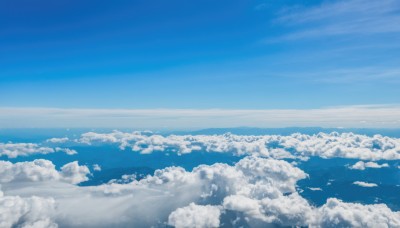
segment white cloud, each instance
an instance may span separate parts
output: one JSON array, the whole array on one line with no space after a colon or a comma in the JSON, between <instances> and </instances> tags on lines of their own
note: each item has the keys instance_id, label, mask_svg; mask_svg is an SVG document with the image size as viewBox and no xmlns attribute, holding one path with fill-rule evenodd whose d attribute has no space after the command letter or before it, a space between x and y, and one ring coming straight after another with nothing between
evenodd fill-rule
<instances>
[{"instance_id":1,"label":"white cloud","mask_svg":"<svg viewBox=\"0 0 400 228\"><path fill-rule=\"evenodd\" d=\"M33 143L0 143L0 155L2 156L6 156L10 158L14 158L18 156L27 156L33 154L44 154L53 153L54 149L53 148L45 147L41 147L37 144Z\"/></svg>"},{"instance_id":2,"label":"white cloud","mask_svg":"<svg viewBox=\"0 0 400 228\"><path fill-rule=\"evenodd\" d=\"M378 185L374 183L363 182L361 181L356 181L352 184L357 185L363 187L377 187Z\"/></svg>"},{"instance_id":3,"label":"white cloud","mask_svg":"<svg viewBox=\"0 0 400 228\"><path fill-rule=\"evenodd\" d=\"M15 158L19 156L27 156L37 154L47 154L57 152L64 152L70 155L72 155L78 153L74 150L66 148L62 148L58 147L54 148L47 147L43 147L38 144L34 143L0 143L0 156L6 156L9 158Z\"/></svg>"},{"instance_id":4,"label":"white cloud","mask_svg":"<svg viewBox=\"0 0 400 228\"><path fill-rule=\"evenodd\" d=\"M0 190L0 227L10 227L33 228L56 228L57 226L52 219L54 215L55 207L55 201L50 198L42 198L33 196L28 198L22 198L18 196L4 196Z\"/></svg>"},{"instance_id":5,"label":"white cloud","mask_svg":"<svg viewBox=\"0 0 400 228\"><path fill-rule=\"evenodd\" d=\"M375 0L371 1L365 0L356 0L344 1L322 2L319 6L309 7L294 7L282 12L277 22L285 24L289 26L297 26L292 33L288 34L284 39L294 39L322 37L327 36L350 35L363 35L399 33L400 29L396 22L400 19L399 15L395 12L400 9L400 4L395 0Z\"/></svg>"},{"instance_id":6,"label":"white cloud","mask_svg":"<svg viewBox=\"0 0 400 228\"><path fill-rule=\"evenodd\" d=\"M367 168L373 168L377 169L378 168L383 168L388 167L390 166L386 163L381 164L381 165L377 163L373 162L366 162L360 161L349 167L351 169L361 170L365 170Z\"/></svg>"},{"instance_id":7,"label":"white cloud","mask_svg":"<svg viewBox=\"0 0 400 228\"><path fill-rule=\"evenodd\" d=\"M244 215L254 219L259 220L267 224L278 224L282 226L306 226L307 224L311 224L314 215L313 208L309 205L307 201L296 193L294 193L288 196L280 196L276 198L268 198L256 199L241 195L234 195L226 197L223 204L226 209L244 213ZM256 224L259 221L255 221Z\"/></svg>"},{"instance_id":8,"label":"white cloud","mask_svg":"<svg viewBox=\"0 0 400 228\"><path fill-rule=\"evenodd\" d=\"M72 155L77 154L77 151L72 149L67 148L63 148L57 147L55 149L56 152L63 152L69 155Z\"/></svg>"},{"instance_id":9,"label":"white cloud","mask_svg":"<svg viewBox=\"0 0 400 228\"><path fill-rule=\"evenodd\" d=\"M82 134L78 142L89 144L94 143L116 143L122 150L128 147L143 154L168 150L175 151L179 154L189 153L200 150L210 152L232 153L236 155L259 155L267 157L280 158L299 158L303 159L312 156L319 156L325 158L339 157L346 158L352 158L366 160L395 160L400 159L400 139L387 137L379 135L369 136L350 133L344 133L340 134L335 132L329 134L321 133L314 135L309 135L297 133L288 136L276 135L259 135L261 136L227 134L219 135L170 135L166 136L154 134L143 134L139 132L127 133L116 131L109 133L100 133L90 132ZM373 163L366 163L368 167L373 167ZM384 163L382 167L386 166Z\"/></svg>"},{"instance_id":10,"label":"white cloud","mask_svg":"<svg viewBox=\"0 0 400 228\"><path fill-rule=\"evenodd\" d=\"M392 212L385 204L364 205L356 203L346 203L341 201L337 199L332 198L327 200L326 204L317 210L318 216L316 221L319 227L400 227L400 212Z\"/></svg>"},{"instance_id":11,"label":"white cloud","mask_svg":"<svg viewBox=\"0 0 400 228\"><path fill-rule=\"evenodd\" d=\"M130 179L129 183L111 183L98 186L82 187L70 184L81 181L82 174L88 172L80 169L77 163L70 163L64 166L60 171L56 171L49 161L38 161L30 163L22 163L11 164L12 167L24 166L33 171L19 171L22 169L7 169L9 174L1 174L3 190L8 197L29 198L33 196L54 198L56 206L53 212L43 217L48 221L56 223L61 227L108 227L112 226L139 227L162 226L167 224L179 226L204 227L213 226L223 221L228 222L241 221L250 226L259 226L264 227L272 224L284 226L303 226L324 227L328 224L360 224L366 227L386 226L395 227L400 225L400 213L392 211L384 205L366 205L346 203L333 199L329 199L326 204L319 208L312 206L296 192L296 182L307 177L303 171L284 161L250 156L242 159L237 164L232 166L220 163L212 165L201 165L188 172L180 167L169 167L156 171L153 176L149 176L139 180ZM10 163L4 162L0 167L10 167ZM14 178L4 178L10 175Z\"/></svg>"},{"instance_id":12,"label":"white cloud","mask_svg":"<svg viewBox=\"0 0 400 228\"><path fill-rule=\"evenodd\" d=\"M64 143L70 140L69 139L68 137L64 137L62 138L51 138L46 140L46 142L55 143Z\"/></svg>"},{"instance_id":13,"label":"white cloud","mask_svg":"<svg viewBox=\"0 0 400 228\"><path fill-rule=\"evenodd\" d=\"M168 224L177 228L190 228L194 227L199 228L205 228L220 227L220 220L219 218L221 213L219 207L208 205L202 206L204 205L197 205L192 203L188 206L177 209L170 214L168 218Z\"/></svg>"},{"instance_id":14,"label":"white cloud","mask_svg":"<svg viewBox=\"0 0 400 228\"><path fill-rule=\"evenodd\" d=\"M78 161L73 161L75 162L68 163L61 167L61 172L59 172L61 176L61 180L62 180L69 183L76 184L83 182L88 180L87 174L91 174L87 166L79 166Z\"/></svg>"},{"instance_id":15,"label":"white cloud","mask_svg":"<svg viewBox=\"0 0 400 228\"><path fill-rule=\"evenodd\" d=\"M66 164L61 167L61 171L57 171L54 164L50 161L42 159L37 159L31 162L23 162L13 163L6 161L0 161L0 184L11 183L29 182L58 181L75 184L88 180L86 175L90 173L88 168L85 166L79 166L77 161Z\"/></svg>"},{"instance_id":16,"label":"white cloud","mask_svg":"<svg viewBox=\"0 0 400 228\"><path fill-rule=\"evenodd\" d=\"M312 191L322 191L322 189L318 187L308 187L308 189L310 189Z\"/></svg>"},{"instance_id":17,"label":"white cloud","mask_svg":"<svg viewBox=\"0 0 400 228\"><path fill-rule=\"evenodd\" d=\"M328 127L382 127L393 128L400 127L400 110L399 106L380 105L382 106L358 106L336 107L313 109L281 109L259 110L239 110L217 109L146 109L142 110L138 109L68 109L46 108L0 108L0 126L10 128L21 127L25 128L30 127L55 127L66 128L77 127L81 128L86 127L97 127L123 128L134 127L137 129L158 129L162 128L175 129L190 129L212 127L235 127L239 126L260 127L290 127L294 126L305 127L313 126ZM360 124L360 120L366 121Z\"/></svg>"},{"instance_id":18,"label":"white cloud","mask_svg":"<svg viewBox=\"0 0 400 228\"><path fill-rule=\"evenodd\" d=\"M94 164L93 166L93 170L96 171L101 171L101 166L97 164Z\"/></svg>"}]
</instances>

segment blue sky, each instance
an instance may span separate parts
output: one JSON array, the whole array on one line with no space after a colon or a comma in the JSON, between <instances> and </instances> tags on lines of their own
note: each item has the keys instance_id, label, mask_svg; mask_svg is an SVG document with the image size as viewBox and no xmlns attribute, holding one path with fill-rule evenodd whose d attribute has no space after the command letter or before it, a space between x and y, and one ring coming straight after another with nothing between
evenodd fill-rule
<instances>
[{"instance_id":1,"label":"blue sky","mask_svg":"<svg viewBox=\"0 0 400 228\"><path fill-rule=\"evenodd\" d=\"M400 3L394 0L306 1L250 1L246 0L162 1L40 1L17 0L0 2L0 107L82 109L241 109L249 110L304 109L310 110L330 107L364 105L396 105L400 103Z\"/></svg>"}]
</instances>

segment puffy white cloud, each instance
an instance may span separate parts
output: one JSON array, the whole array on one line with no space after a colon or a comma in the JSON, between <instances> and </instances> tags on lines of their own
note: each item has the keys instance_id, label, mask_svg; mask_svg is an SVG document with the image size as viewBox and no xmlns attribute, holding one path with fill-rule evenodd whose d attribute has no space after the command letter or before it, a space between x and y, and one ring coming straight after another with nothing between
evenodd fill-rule
<instances>
[{"instance_id":1,"label":"puffy white cloud","mask_svg":"<svg viewBox=\"0 0 400 228\"><path fill-rule=\"evenodd\" d=\"M207 205L203 206L204 205L197 205L192 203L188 206L177 209L170 214L168 218L168 224L177 228L193 228L191 227L200 228L205 228L220 227L220 208L216 206Z\"/></svg>"},{"instance_id":2,"label":"puffy white cloud","mask_svg":"<svg viewBox=\"0 0 400 228\"><path fill-rule=\"evenodd\" d=\"M364 160L393 160L400 159L400 139L376 135L372 137L350 133L344 133L340 134L335 132L329 134L321 133L314 135L309 135L297 133L288 136L276 135L263 135L259 136L226 134L220 135L170 135L166 136L153 134L143 134L140 132L126 133L118 131L114 131L110 133L98 133L92 132L84 133L78 141L82 143L90 144L95 142L106 143L113 143L118 144L121 149L129 147L134 151L138 151L145 154L155 151L163 151L168 150L175 151L179 154L183 154L201 150L209 152L227 152L239 155L255 154L268 157L279 158L302 158L312 156L319 156L325 158L339 157L346 158L354 158Z\"/></svg>"},{"instance_id":3,"label":"puffy white cloud","mask_svg":"<svg viewBox=\"0 0 400 228\"><path fill-rule=\"evenodd\" d=\"M367 168L381 168L388 167L390 166L386 163L381 164L381 165L377 163L373 162L366 162L360 161L349 167L351 169L361 170L365 170Z\"/></svg>"},{"instance_id":4,"label":"puffy white cloud","mask_svg":"<svg viewBox=\"0 0 400 228\"><path fill-rule=\"evenodd\" d=\"M74 150L73 150L66 148L62 148L58 147L54 148L47 147L43 147L35 143L0 143L0 156L6 156L9 158L14 158L20 156L27 156L35 154L45 154L57 152L64 152L68 154L68 155L72 155L78 153Z\"/></svg>"},{"instance_id":5,"label":"puffy white cloud","mask_svg":"<svg viewBox=\"0 0 400 228\"><path fill-rule=\"evenodd\" d=\"M400 213L392 211L384 205L366 205L346 203L333 199L329 199L326 204L318 208L311 205L296 192L296 183L308 176L303 171L287 162L270 158L247 156L234 165L219 163L211 165L201 165L188 172L180 167L169 167L155 171L154 175L137 180L127 177L128 181L119 183L114 182L97 186L83 187L70 184L80 181L73 174L86 173L75 163L70 163L57 172L49 162L42 165L29 164L33 166L44 166L53 171L48 175L40 178L41 174L33 180L42 179L54 181L35 182L28 178L28 182L9 178L2 182L5 194L28 198L33 196L44 197L53 197L57 206L54 213L48 218L62 227L140 227L162 226L166 224L185 227L211 227L224 222L241 221L249 226L258 227L266 227L270 225L325 227L331 224L370 227L399 227ZM37 171L22 175L22 179L33 176L32 173L42 173ZM11 166L22 166L17 163ZM0 177L11 176L0 174ZM5 161L5 167L10 165Z\"/></svg>"},{"instance_id":6,"label":"puffy white cloud","mask_svg":"<svg viewBox=\"0 0 400 228\"><path fill-rule=\"evenodd\" d=\"M316 223L321 227L400 227L400 213L391 211L385 204L364 205L356 203L346 203L334 198L330 198L324 205L317 210L318 215L316 218Z\"/></svg>"},{"instance_id":7,"label":"puffy white cloud","mask_svg":"<svg viewBox=\"0 0 400 228\"><path fill-rule=\"evenodd\" d=\"M22 198L18 196L4 196L0 190L0 227L4 228L9 227L36 228L54 228L58 227L56 223L55 224L53 220L55 209L55 201L50 198L42 198L33 196L28 198Z\"/></svg>"},{"instance_id":8,"label":"puffy white cloud","mask_svg":"<svg viewBox=\"0 0 400 228\"><path fill-rule=\"evenodd\" d=\"M378 185L374 183L371 183L359 181L352 182L354 183L352 184L357 185L363 187L377 187Z\"/></svg>"},{"instance_id":9,"label":"puffy white cloud","mask_svg":"<svg viewBox=\"0 0 400 228\"><path fill-rule=\"evenodd\" d=\"M96 171L101 171L101 166L97 164L94 164L93 166L93 170Z\"/></svg>"},{"instance_id":10,"label":"puffy white cloud","mask_svg":"<svg viewBox=\"0 0 400 228\"><path fill-rule=\"evenodd\" d=\"M61 172L57 172L60 174L60 180L70 183L75 184L77 184L88 180L87 174L90 174L89 168L86 166L80 166L77 161L73 161L75 162L68 163L61 167Z\"/></svg>"},{"instance_id":11,"label":"puffy white cloud","mask_svg":"<svg viewBox=\"0 0 400 228\"><path fill-rule=\"evenodd\" d=\"M192 213L196 213L206 205L215 205L221 208L225 197L232 195L241 195L261 200L265 198L278 199L288 193L295 191L295 181L307 177L304 172L284 161L251 157L246 157L233 166L218 163L210 166L206 165L200 165L189 172L180 167L168 167L161 170L157 170L154 174L138 181L131 178L131 182L122 184L114 183L88 187L81 187L70 185L43 182L40 186L30 182L29 188L24 188L20 181L9 178L3 184L8 194L21 195L28 198L33 195L54 197L58 205L55 220L61 226L93 226L108 227L113 225L126 226L150 226L169 221L179 222L170 214L180 208L188 207L193 209ZM52 171L50 176L44 179L63 181L74 183L78 182L64 176L76 176L69 173L80 173L77 168L76 163L67 164L60 172L66 174L62 176L57 174L49 161L45 164L47 168ZM194 202L196 206L189 205ZM73 164L74 168L70 168Z\"/></svg>"},{"instance_id":12,"label":"puffy white cloud","mask_svg":"<svg viewBox=\"0 0 400 228\"><path fill-rule=\"evenodd\" d=\"M64 143L69 141L69 138L68 137L64 137L62 138L51 138L46 140L46 142L55 143Z\"/></svg>"},{"instance_id":13,"label":"puffy white cloud","mask_svg":"<svg viewBox=\"0 0 400 228\"><path fill-rule=\"evenodd\" d=\"M12 183L25 182L52 181L60 181L75 184L88 180L88 178L86 175L90 173L88 168L85 166L79 166L77 161L66 164L61 167L61 171L57 171L54 164L50 161L42 159L37 159L31 162L19 162L14 164L10 162L6 161L0 161L0 183L7 183L14 182Z\"/></svg>"},{"instance_id":14,"label":"puffy white cloud","mask_svg":"<svg viewBox=\"0 0 400 228\"><path fill-rule=\"evenodd\" d=\"M242 195L233 195L225 197L223 204L225 209L241 212L249 218L259 220L267 224L278 224L282 226L305 226L312 223L312 219L314 218L314 211L307 201L296 193L294 193L287 196L282 195L276 198L272 198L266 197L261 199L257 199Z\"/></svg>"},{"instance_id":15,"label":"puffy white cloud","mask_svg":"<svg viewBox=\"0 0 400 228\"><path fill-rule=\"evenodd\" d=\"M72 149L67 148L63 148L57 147L55 149L56 152L63 152L69 155L72 155L77 154L77 151Z\"/></svg>"}]
</instances>

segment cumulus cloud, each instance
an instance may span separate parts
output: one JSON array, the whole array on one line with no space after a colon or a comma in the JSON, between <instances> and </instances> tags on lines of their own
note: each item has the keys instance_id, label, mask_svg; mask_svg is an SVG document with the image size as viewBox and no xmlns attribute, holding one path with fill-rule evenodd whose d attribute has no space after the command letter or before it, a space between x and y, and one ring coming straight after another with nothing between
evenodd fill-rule
<instances>
[{"instance_id":1,"label":"cumulus cloud","mask_svg":"<svg viewBox=\"0 0 400 228\"><path fill-rule=\"evenodd\" d=\"M377 135L372 136L372 137L350 133L344 133L340 134L335 132L329 134L321 133L313 135L309 135L297 133L288 136L276 135L259 135L261 136L227 134L219 135L170 135L166 136L154 134L143 134L140 132L127 133L118 131L114 131L110 133L100 133L90 132L82 134L78 142L87 144L98 143L113 143L118 145L122 149L130 148L144 154L156 151L164 151L168 150L175 151L179 154L190 153L196 151L218 152L225 153L229 152L238 155L258 155L280 159L285 158L304 158L312 156L319 156L325 158L339 157L366 160L393 160L400 159L400 139Z\"/></svg>"},{"instance_id":2,"label":"cumulus cloud","mask_svg":"<svg viewBox=\"0 0 400 228\"><path fill-rule=\"evenodd\" d=\"M220 227L220 208L216 206L207 205L203 206L204 205L197 205L192 203L188 206L181 208L179 208L171 213L168 218L168 224L177 228L190 228L194 227L199 228L205 228Z\"/></svg>"},{"instance_id":3,"label":"cumulus cloud","mask_svg":"<svg viewBox=\"0 0 400 228\"><path fill-rule=\"evenodd\" d=\"M350 169L361 170L365 170L367 168L383 168L388 167L390 166L386 163L380 164L373 162L366 162L360 161L349 167Z\"/></svg>"},{"instance_id":4,"label":"cumulus cloud","mask_svg":"<svg viewBox=\"0 0 400 228\"><path fill-rule=\"evenodd\" d=\"M256 220L254 223L256 224L260 222L267 224L278 224L282 226L305 226L312 223L313 215L313 208L309 205L307 201L296 193L294 193L287 196L280 196L276 198L270 198L266 197L261 199L249 198L248 196L240 195L233 195L225 198L223 204L225 209L241 212L248 217Z\"/></svg>"},{"instance_id":5,"label":"cumulus cloud","mask_svg":"<svg viewBox=\"0 0 400 228\"><path fill-rule=\"evenodd\" d=\"M68 137L64 137L62 138L51 138L46 140L46 142L55 143L64 143L69 141L69 138Z\"/></svg>"},{"instance_id":6,"label":"cumulus cloud","mask_svg":"<svg viewBox=\"0 0 400 228\"><path fill-rule=\"evenodd\" d=\"M321 227L400 227L400 213L391 211L385 204L364 205L356 203L346 203L334 198L330 198L322 207L317 210L318 216L316 222Z\"/></svg>"},{"instance_id":7,"label":"cumulus cloud","mask_svg":"<svg viewBox=\"0 0 400 228\"><path fill-rule=\"evenodd\" d=\"M47 154L57 152L64 152L70 155L72 155L78 153L74 150L66 148L62 148L58 147L54 148L47 147L43 147L38 144L34 143L0 143L0 156L6 156L9 158L15 158L19 156L27 156L37 154Z\"/></svg>"},{"instance_id":8,"label":"cumulus cloud","mask_svg":"<svg viewBox=\"0 0 400 228\"><path fill-rule=\"evenodd\" d=\"M81 181L82 173L88 173L76 163L69 163L56 172L50 161L41 161L11 164L11 167L27 166L31 172L7 168L5 173L11 173L15 175L1 174L3 190L10 197L29 198L35 196L43 198L53 197L57 206L54 212L49 215L49 221L56 223L61 227L108 227L112 226L141 227L172 225L179 227L212 227L218 224L233 225L240 220L245 226L262 227L271 225L288 226L305 226L324 227L330 224L351 224L374 227L374 225L395 227L400 225L400 215L383 205L366 205L345 203L335 199L329 199L326 204L318 208L311 205L296 190L296 185L299 180L307 178L307 173L285 161L262 157L248 156L233 165L218 163L211 165L201 165L188 172L180 167L169 167L155 171L154 175L138 180L130 177L128 182L118 183L114 182L97 186L82 187L71 184ZM10 163L4 162L0 167L10 167ZM41 168L46 167L50 172L42 172ZM53 180L39 182L39 180Z\"/></svg>"},{"instance_id":9,"label":"cumulus cloud","mask_svg":"<svg viewBox=\"0 0 400 228\"><path fill-rule=\"evenodd\" d=\"M77 154L77 151L72 149L67 148L63 148L57 147L55 148L55 152L63 152L69 155L72 155Z\"/></svg>"},{"instance_id":10,"label":"cumulus cloud","mask_svg":"<svg viewBox=\"0 0 400 228\"><path fill-rule=\"evenodd\" d=\"M13 163L6 161L0 161L0 184L9 183L34 182L53 181L59 181L74 184L80 183L84 181L88 180L89 169L85 166L79 166L77 161L66 164L62 166L60 171L56 170L55 165L50 161L42 159L37 159L31 162L23 162Z\"/></svg>"},{"instance_id":11,"label":"cumulus cloud","mask_svg":"<svg viewBox=\"0 0 400 228\"><path fill-rule=\"evenodd\" d=\"M54 199L50 198L45 198L37 197L33 196L28 198L22 198L18 196L4 196L3 192L0 191L0 227L13 227L32 228L36 227L47 228L54 228L59 227L54 222L52 218L54 216L55 208L55 203Z\"/></svg>"},{"instance_id":12,"label":"cumulus cloud","mask_svg":"<svg viewBox=\"0 0 400 228\"><path fill-rule=\"evenodd\" d=\"M361 181L356 181L352 183L355 185L357 185L363 187L377 187L378 185L374 183L370 183Z\"/></svg>"}]
</instances>

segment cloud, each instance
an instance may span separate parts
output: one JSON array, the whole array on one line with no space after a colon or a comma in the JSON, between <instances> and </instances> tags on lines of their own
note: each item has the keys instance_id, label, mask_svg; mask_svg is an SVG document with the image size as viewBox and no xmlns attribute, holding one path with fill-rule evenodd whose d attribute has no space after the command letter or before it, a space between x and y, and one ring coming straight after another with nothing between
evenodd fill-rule
<instances>
[{"instance_id":1,"label":"cloud","mask_svg":"<svg viewBox=\"0 0 400 228\"><path fill-rule=\"evenodd\" d=\"M360 161L349 167L351 169L361 170L365 170L367 168L383 168L388 167L390 166L386 163L384 163L380 165L374 162L366 162Z\"/></svg>"},{"instance_id":2,"label":"cloud","mask_svg":"<svg viewBox=\"0 0 400 228\"><path fill-rule=\"evenodd\" d=\"M57 147L55 148L55 152L63 152L69 155L72 155L77 154L77 151L72 149L67 148L63 148Z\"/></svg>"},{"instance_id":3,"label":"cloud","mask_svg":"<svg viewBox=\"0 0 400 228\"><path fill-rule=\"evenodd\" d=\"M174 225L180 227L208 227L223 223L228 226L241 223L245 226L253 226L265 227L270 225L287 226L302 226L325 227L331 224L344 225L348 224L366 227L393 227L400 226L400 213L392 211L383 204L366 205L347 203L342 202L336 199L328 199L327 203L318 208L311 205L297 193L296 188L297 181L306 178L307 174L298 168L285 161L259 157L249 156L242 159L234 165L219 163L212 165L201 165L188 172L180 167L169 167L155 171L154 175L138 180L132 180L128 183L112 183L95 186L83 187L70 184L78 182L65 177L55 178L46 174L45 181L38 182L15 180L2 182L3 190L6 197L18 197L26 199L34 196L42 198L52 197L57 207L40 217L57 224L61 227L108 227L112 226L139 227ZM76 176L70 173L81 173L74 162L57 172L61 172L68 176ZM55 173L54 168L49 162L41 161L49 171L44 173ZM37 166L37 164L26 163L20 164L16 163L11 166ZM20 171L16 170L8 171L15 174L7 176L19 176ZM34 213L41 210L31 209L28 213ZM34 176L32 172L21 176Z\"/></svg>"},{"instance_id":4,"label":"cloud","mask_svg":"<svg viewBox=\"0 0 400 228\"><path fill-rule=\"evenodd\" d=\"M396 23L400 18L397 12L400 10L400 4L395 0L375 0L371 1L365 0L352 0L348 1L335 1L331 2L325 1L319 5L307 8L303 7L293 7L282 11L280 16L275 22L286 25L290 27L295 27L294 32L288 34L282 39L293 39L316 38L327 36L354 35L362 36L369 35L400 33L400 28Z\"/></svg>"},{"instance_id":5,"label":"cloud","mask_svg":"<svg viewBox=\"0 0 400 228\"><path fill-rule=\"evenodd\" d=\"M282 226L305 226L312 223L313 216L313 208L309 205L307 201L296 193L286 196L280 196L276 198L268 198L256 199L241 195L234 195L226 197L223 204L225 209L244 213L244 215L259 221L254 221L254 224L260 223L269 224L278 224Z\"/></svg>"},{"instance_id":6,"label":"cloud","mask_svg":"<svg viewBox=\"0 0 400 228\"><path fill-rule=\"evenodd\" d=\"M322 189L318 187L308 187L308 189L310 189L312 191L322 191Z\"/></svg>"},{"instance_id":7,"label":"cloud","mask_svg":"<svg viewBox=\"0 0 400 228\"><path fill-rule=\"evenodd\" d=\"M377 187L378 185L374 183L363 182L361 181L356 181L352 184L357 185L363 187Z\"/></svg>"},{"instance_id":8,"label":"cloud","mask_svg":"<svg viewBox=\"0 0 400 228\"><path fill-rule=\"evenodd\" d=\"M317 210L318 216L316 221L319 227L400 227L400 212L392 212L385 204L364 205L356 203L346 203L334 198L330 198L322 207Z\"/></svg>"},{"instance_id":9,"label":"cloud","mask_svg":"<svg viewBox=\"0 0 400 228\"><path fill-rule=\"evenodd\" d=\"M212 127L235 127L239 126L260 127L290 127L294 126L303 127L315 126L326 127L380 127L393 128L400 127L400 107L393 105L387 105L385 106L358 106L336 107L313 109L286 109L252 110L206 109L86 109L68 109L46 108L0 108L0 125L9 128L21 127L25 128L30 127L57 127L64 128L76 127L80 128L89 127L94 127L98 128L105 127L116 128L120 127L124 128L133 127L137 129L161 129L165 128L172 129L190 129Z\"/></svg>"},{"instance_id":10,"label":"cloud","mask_svg":"<svg viewBox=\"0 0 400 228\"><path fill-rule=\"evenodd\" d=\"M60 171L57 171L54 164L50 161L42 159L37 159L31 162L23 162L13 163L6 161L0 161L0 184L10 183L31 182L55 181L59 181L73 184L77 184L82 182L88 180L87 176L90 172L86 166L79 166L77 161L66 164L62 166Z\"/></svg>"},{"instance_id":11,"label":"cloud","mask_svg":"<svg viewBox=\"0 0 400 228\"><path fill-rule=\"evenodd\" d=\"M62 138L51 138L46 140L46 142L55 143L64 143L70 140L69 139L68 137L64 137Z\"/></svg>"},{"instance_id":12,"label":"cloud","mask_svg":"<svg viewBox=\"0 0 400 228\"><path fill-rule=\"evenodd\" d=\"M62 148L58 147L54 148L47 147L43 147L35 143L0 143L0 156L6 156L9 158L15 158L19 156L27 156L37 154L47 154L57 152L64 152L70 155L72 155L78 153L74 150L66 148Z\"/></svg>"},{"instance_id":13,"label":"cloud","mask_svg":"<svg viewBox=\"0 0 400 228\"><path fill-rule=\"evenodd\" d=\"M372 137L350 133L344 133L340 134L335 132L329 134L321 133L313 135L309 135L297 133L288 136L276 135L259 135L261 136L227 134L219 135L170 135L166 136L139 132L126 133L118 131L114 131L110 133L100 133L90 132L82 134L77 142L88 144L97 143L110 143L119 145L120 149L130 148L135 151L145 154L157 151L174 151L180 154L184 154L199 151L226 153L232 153L236 155L257 155L281 159L284 158L299 158L304 159L305 157L316 156L327 158L339 157L366 160L395 160L400 159L400 139L377 135L372 136ZM366 163L368 167L373 167L373 163ZM383 167L387 166L383 163Z\"/></svg>"},{"instance_id":14,"label":"cloud","mask_svg":"<svg viewBox=\"0 0 400 228\"><path fill-rule=\"evenodd\" d=\"M33 195L44 196L52 196L57 202L57 208L55 221L61 226L95 226L108 227L112 225L119 226L149 226L167 222L171 213L179 208L183 208L193 203L197 205L220 205L226 196L234 194L245 194L250 197L255 196L277 198L288 192L295 191L296 180L305 178L306 174L298 168L292 167L288 162L268 159L248 157L243 159L234 166L230 166L226 164L202 165L195 168L189 172L180 167L169 167L155 172L153 176L149 176L139 181L135 180L126 184L111 183L98 186L84 187L79 187L69 184L43 183L36 185L29 183L29 188L25 188L18 182L7 182L3 184L8 194L22 195L26 197Z\"/></svg>"},{"instance_id":15,"label":"cloud","mask_svg":"<svg viewBox=\"0 0 400 228\"><path fill-rule=\"evenodd\" d=\"M93 170L96 171L101 171L101 166L97 164L94 164L93 166Z\"/></svg>"},{"instance_id":16,"label":"cloud","mask_svg":"<svg viewBox=\"0 0 400 228\"><path fill-rule=\"evenodd\" d=\"M47 228L54 228L58 227L56 223L51 219L54 215L55 207L55 201L50 198L42 198L33 196L28 198L22 198L18 196L4 196L3 192L0 191L0 227L11 227L32 228L36 227Z\"/></svg>"},{"instance_id":17,"label":"cloud","mask_svg":"<svg viewBox=\"0 0 400 228\"><path fill-rule=\"evenodd\" d=\"M173 226L177 228L189 228L194 227L199 228L216 227L220 227L220 222L219 218L221 213L220 208L216 206L207 205L203 206L204 205L197 205L192 203L188 206L177 209L170 214L168 218L168 225Z\"/></svg>"}]
</instances>

